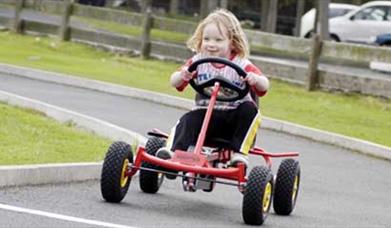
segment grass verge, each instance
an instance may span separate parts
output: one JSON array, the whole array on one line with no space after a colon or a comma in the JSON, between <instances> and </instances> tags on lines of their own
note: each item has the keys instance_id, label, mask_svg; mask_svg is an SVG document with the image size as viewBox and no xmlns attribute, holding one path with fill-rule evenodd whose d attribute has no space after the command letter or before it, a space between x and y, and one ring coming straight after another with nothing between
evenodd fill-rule
<instances>
[{"instance_id":1,"label":"grass verge","mask_svg":"<svg viewBox=\"0 0 391 228\"><path fill-rule=\"evenodd\" d=\"M194 93L189 89L184 93L178 93L169 86L168 80L169 76L180 64L153 60L143 61L137 58L131 58L103 52L86 46L73 43L60 43L53 39L14 35L3 31L0 35L0 62L42 69L125 85L188 98L192 98ZM357 94L350 95L324 92L320 91L312 92L307 92L304 88L273 80L271 88L266 97L261 99L261 105L264 115L279 119L370 141L391 147L391 101Z\"/></svg>"},{"instance_id":2,"label":"grass verge","mask_svg":"<svg viewBox=\"0 0 391 228\"><path fill-rule=\"evenodd\" d=\"M103 160L105 152L110 144L110 140L97 136L86 131L75 127L71 123L67 124L61 124L56 121L45 116L39 112L27 109L23 109L0 103L0 161L0 165L10 165L33 164L73 162L90 162Z\"/></svg>"}]
</instances>

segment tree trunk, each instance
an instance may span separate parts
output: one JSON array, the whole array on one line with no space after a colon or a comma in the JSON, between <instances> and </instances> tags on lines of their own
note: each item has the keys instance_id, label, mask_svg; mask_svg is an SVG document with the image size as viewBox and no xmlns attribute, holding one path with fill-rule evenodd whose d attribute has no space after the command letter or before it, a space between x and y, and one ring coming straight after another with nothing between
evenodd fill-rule
<instances>
[{"instance_id":1,"label":"tree trunk","mask_svg":"<svg viewBox=\"0 0 391 228\"><path fill-rule=\"evenodd\" d=\"M201 19L205 18L208 14L208 0L200 0L200 19Z\"/></svg>"},{"instance_id":2,"label":"tree trunk","mask_svg":"<svg viewBox=\"0 0 391 228\"><path fill-rule=\"evenodd\" d=\"M220 6L221 8L228 9L228 0L220 0Z\"/></svg>"},{"instance_id":3,"label":"tree trunk","mask_svg":"<svg viewBox=\"0 0 391 228\"><path fill-rule=\"evenodd\" d=\"M329 32L329 6L330 0L321 0L323 1L319 1L319 22L320 28L319 33L322 41L323 40L329 40L330 37Z\"/></svg>"},{"instance_id":4,"label":"tree trunk","mask_svg":"<svg viewBox=\"0 0 391 228\"><path fill-rule=\"evenodd\" d=\"M296 6L296 15L295 22L294 35L298 37L300 36L301 24L301 18L304 13L305 1L306 0L298 0Z\"/></svg>"},{"instance_id":5,"label":"tree trunk","mask_svg":"<svg viewBox=\"0 0 391 228\"><path fill-rule=\"evenodd\" d=\"M13 32L18 33L22 33L23 31L24 23L21 17L21 13L24 7L25 1L26 0L18 0L16 3L15 8L13 21L12 28Z\"/></svg>"},{"instance_id":6,"label":"tree trunk","mask_svg":"<svg viewBox=\"0 0 391 228\"><path fill-rule=\"evenodd\" d=\"M64 12L62 16L61 25L60 25L58 34L61 41L69 41L71 38L69 23L70 25L70 19L73 12L73 1L69 0L64 4L66 4L65 7Z\"/></svg>"},{"instance_id":7,"label":"tree trunk","mask_svg":"<svg viewBox=\"0 0 391 228\"><path fill-rule=\"evenodd\" d=\"M268 14L267 19L266 32L273 33L275 33L276 29L277 16L278 4L278 0L270 0L269 3Z\"/></svg>"},{"instance_id":8,"label":"tree trunk","mask_svg":"<svg viewBox=\"0 0 391 228\"><path fill-rule=\"evenodd\" d=\"M202 19L206 17L206 16L217 8L218 8L219 4L218 0L200 0L200 18Z\"/></svg>"},{"instance_id":9,"label":"tree trunk","mask_svg":"<svg viewBox=\"0 0 391 228\"><path fill-rule=\"evenodd\" d=\"M178 13L179 4L179 0L170 0L170 14L173 15L177 15Z\"/></svg>"},{"instance_id":10,"label":"tree trunk","mask_svg":"<svg viewBox=\"0 0 391 228\"><path fill-rule=\"evenodd\" d=\"M322 42L319 34L315 34L312 38L312 42L311 53L309 59L309 63L307 71L307 75L306 88L308 91L312 91L316 89L318 85L318 65L321 52L322 44Z\"/></svg>"},{"instance_id":11,"label":"tree trunk","mask_svg":"<svg viewBox=\"0 0 391 228\"><path fill-rule=\"evenodd\" d=\"M316 10L315 15L313 29L313 34L318 34L319 32L318 33L319 27L319 3L320 2L316 1L314 3L315 12Z\"/></svg>"},{"instance_id":12,"label":"tree trunk","mask_svg":"<svg viewBox=\"0 0 391 228\"><path fill-rule=\"evenodd\" d=\"M152 0L142 0L141 3L141 13L145 13L148 8L150 7L152 11Z\"/></svg>"},{"instance_id":13,"label":"tree trunk","mask_svg":"<svg viewBox=\"0 0 391 228\"><path fill-rule=\"evenodd\" d=\"M261 3L261 31L266 31L267 27L267 21L269 5L269 0L262 0Z\"/></svg>"},{"instance_id":14,"label":"tree trunk","mask_svg":"<svg viewBox=\"0 0 391 228\"><path fill-rule=\"evenodd\" d=\"M143 29L141 37L141 58L143 59L147 59L150 57L151 47L151 42L150 35L153 24L153 20L151 6L150 4L146 9L143 15L144 15L143 22Z\"/></svg>"}]
</instances>

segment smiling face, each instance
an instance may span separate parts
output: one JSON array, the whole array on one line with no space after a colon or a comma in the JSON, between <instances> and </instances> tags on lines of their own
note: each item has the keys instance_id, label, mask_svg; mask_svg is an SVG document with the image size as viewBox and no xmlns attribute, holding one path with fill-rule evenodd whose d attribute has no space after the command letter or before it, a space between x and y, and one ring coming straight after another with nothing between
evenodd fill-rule
<instances>
[{"instance_id":1,"label":"smiling face","mask_svg":"<svg viewBox=\"0 0 391 228\"><path fill-rule=\"evenodd\" d=\"M201 53L205 54L208 56L227 58L229 58L232 51L232 48L231 41L229 38L227 29L223 26L217 27L219 26L215 23L208 23L210 24L206 24L203 30L202 35L201 49Z\"/></svg>"}]
</instances>

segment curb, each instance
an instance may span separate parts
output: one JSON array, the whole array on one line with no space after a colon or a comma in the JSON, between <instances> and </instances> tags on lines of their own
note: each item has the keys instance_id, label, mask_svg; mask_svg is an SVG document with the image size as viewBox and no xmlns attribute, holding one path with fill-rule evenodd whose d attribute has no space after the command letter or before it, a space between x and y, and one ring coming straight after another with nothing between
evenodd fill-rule
<instances>
[{"instance_id":1,"label":"curb","mask_svg":"<svg viewBox=\"0 0 391 228\"><path fill-rule=\"evenodd\" d=\"M13 166L0 166L0 187L37 184L59 183L75 181L82 181L92 179L99 179L100 175L102 162L96 163L80 163L58 164L29 165ZM134 146L146 143L146 138L139 134L98 119L48 104L38 101L2 91L0 91L0 100L9 104L25 108L28 108L40 111L62 123L71 121L75 123L79 126L104 137L114 140L120 140L128 142Z\"/></svg>"},{"instance_id":2,"label":"curb","mask_svg":"<svg viewBox=\"0 0 391 228\"><path fill-rule=\"evenodd\" d=\"M0 187L22 186L25 185L51 184L71 182L91 180L100 178L101 169L102 163L78 163L56 164L29 165L13 166L0 166Z\"/></svg>"}]
</instances>

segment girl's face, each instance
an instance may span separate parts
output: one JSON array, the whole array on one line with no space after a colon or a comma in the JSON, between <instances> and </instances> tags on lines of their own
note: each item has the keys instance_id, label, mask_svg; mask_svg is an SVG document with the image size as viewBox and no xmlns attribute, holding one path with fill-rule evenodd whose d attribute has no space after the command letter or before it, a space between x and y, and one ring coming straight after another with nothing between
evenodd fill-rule
<instances>
[{"instance_id":1,"label":"girl's face","mask_svg":"<svg viewBox=\"0 0 391 228\"><path fill-rule=\"evenodd\" d=\"M210 56L226 58L229 58L232 50L231 43L231 42L228 36L228 32L226 28L223 26L221 28L221 33L216 23L209 23L204 27L202 35L201 49L201 53Z\"/></svg>"}]
</instances>

